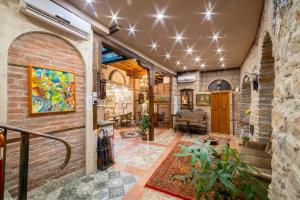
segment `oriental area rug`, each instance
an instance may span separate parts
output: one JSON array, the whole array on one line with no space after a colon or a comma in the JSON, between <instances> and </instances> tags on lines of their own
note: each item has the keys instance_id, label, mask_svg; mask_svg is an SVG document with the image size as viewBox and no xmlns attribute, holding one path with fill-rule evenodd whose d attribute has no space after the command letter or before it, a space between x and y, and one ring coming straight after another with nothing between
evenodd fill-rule
<instances>
[{"instance_id":1,"label":"oriental area rug","mask_svg":"<svg viewBox=\"0 0 300 200\"><path fill-rule=\"evenodd\" d=\"M135 138L141 137L140 132L139 134L139 130L130 130L132 131L128 131L120 132L120 135L122 139L126 139Z\"/></svg>"},{"instance_id":2,"label":"oriental area rug","mask_svg":"<svg viewBox=\"0 0 300 200\"><path fill-rule=\"evenodd\" d=\"M166 159L162 162L148 181L145 186L152 189L174 196L182 199L187 200L195 199L196 193L192 181L191 175L192 168L190 165L190 157L178 157L174 155L180 152L180 145L188 146L193 144L190 142L179 141L168 155Z\"/></svg>"}]
</instances>

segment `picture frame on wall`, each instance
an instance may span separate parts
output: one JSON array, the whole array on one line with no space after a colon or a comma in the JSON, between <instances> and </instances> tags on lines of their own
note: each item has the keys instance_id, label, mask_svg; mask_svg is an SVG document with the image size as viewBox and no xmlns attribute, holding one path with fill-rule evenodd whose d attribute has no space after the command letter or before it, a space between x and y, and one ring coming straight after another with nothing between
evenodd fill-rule
<instances>
[{"instance_id":1,"label":"picture frame on wall","mask_svg":"<svg viewBox=\"0 0 300 200\"><path fill-rule=\"evenodd\" d=\"M67 71L58 69L54 67L36 66L29 65L28 70L28 95L29 113L30 115L43 114L55 113L72 112L76 112L76 77L75 72Z\"/></svg>"},{"instance_id":2,"label":"picture frame on wall","mask_svg":"<svg viewBox=\"0 0 300 200\"><path fill-rule=\"evenodd\" d=\"M144 102L144 94L139 94L138 96L138 100L139 104L143 104Z\"/></svg>"},{"instance_id":3,"label":"picture frame on wall","mask_svg":"<svg viewBox=\"0 0 300 200\"><path fill-rule=\"evenodd\" d=\"M210 94L208 93L204 93L200 94L197 94L196 97L196 105L199 106L210 106Z\"/></svg>"}]
</instances>

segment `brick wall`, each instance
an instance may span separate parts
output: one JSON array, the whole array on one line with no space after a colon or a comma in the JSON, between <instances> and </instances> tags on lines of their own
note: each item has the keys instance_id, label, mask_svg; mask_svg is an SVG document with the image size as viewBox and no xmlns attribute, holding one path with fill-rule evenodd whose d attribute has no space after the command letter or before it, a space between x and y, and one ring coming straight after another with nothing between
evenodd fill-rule
<instances>
[{"instance_id":1,"label":"brick wall","mask_svg":"<svg viewBox=\"0 0 300 200\"><path fill-rule=\"evenodd\" d=\"M42 133L56 131L55 135L65 140L71 144L72 150L71 160L67 167L63 170L59 170L59 166L62 164L65 154L64 146L56 141L52 141L48 139L38 138L30 140L29 180L29 188L31 189L43 184L52 179L60 177L69 173L78 172L82 173L84 169L85 153L85 80L84 64L80 55L74 47L64 40L52 35L37 32L23 35L19 37L11 44L8 54L8 72L7 76L8 92L8 107L7 120L8 124L20 127ZM28 80L27 73L29 64L39 66L55 66L62 70L72 70L76 72L76 112L72 113L53 114L47 114L32 116L28 115ZM19 150L19 142L8 144L7 153L6 188L14 192L17 186ZM10 134L10 139L18 137L18 134Z\"/></svg>"}]
</instances>

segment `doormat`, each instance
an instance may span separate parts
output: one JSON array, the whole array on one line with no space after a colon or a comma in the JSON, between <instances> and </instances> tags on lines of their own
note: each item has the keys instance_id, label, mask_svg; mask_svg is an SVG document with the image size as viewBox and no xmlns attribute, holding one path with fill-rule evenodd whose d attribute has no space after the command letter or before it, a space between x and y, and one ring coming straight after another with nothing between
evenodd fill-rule
<instances>
[{"instance_id":1,"label":"doormat","mask_svg":"<svg viewBox=\"0 0 300 200\"><path fill-rule=\"evenodd\" d=\"M139 134L139 130L131 130L133 131L128 131L120 132L120 135L122 139L126 139L135 138L141 137L140 132Z\"/></svg>"},{"instance_id":2,"label":"doormat","mask_svg":"<svg viewBox=\"0 0 300 200\"><path fill-rule=\"evenodd\" d=\"M178 157L174 155L180 152L180 145L188 146L194 144L190 142L179 141L168 155L166 159L162 162L148 181L145 186L146 187L168 194L182 199L187 200L195 199L196 194L190 173L191 175L192 168L190 165L190 157Z\"/></svg>"}]
</instances>

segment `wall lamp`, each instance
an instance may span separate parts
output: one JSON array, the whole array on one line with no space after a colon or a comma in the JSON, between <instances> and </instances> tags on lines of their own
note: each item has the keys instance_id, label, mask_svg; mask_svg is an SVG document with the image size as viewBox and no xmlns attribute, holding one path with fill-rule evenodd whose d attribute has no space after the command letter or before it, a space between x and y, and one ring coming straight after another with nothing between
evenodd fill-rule
<instances>
[{"instance_id":1,"label":"wall lamp","mask_svg":"<svg viewBox=\"0 0 300 200\"><path fill-rule=\"evenodd\" d=\"M253 87L254 88L252 89L257 91L258 90L258 86L259 84L258 79L259 75L255 73L249 73L248 75L247 73L244 79L245 82L248 83L252 83Z\"/></svg>"}]
</instances>

